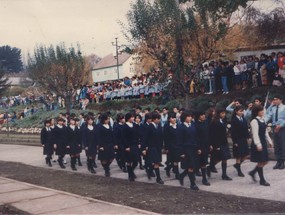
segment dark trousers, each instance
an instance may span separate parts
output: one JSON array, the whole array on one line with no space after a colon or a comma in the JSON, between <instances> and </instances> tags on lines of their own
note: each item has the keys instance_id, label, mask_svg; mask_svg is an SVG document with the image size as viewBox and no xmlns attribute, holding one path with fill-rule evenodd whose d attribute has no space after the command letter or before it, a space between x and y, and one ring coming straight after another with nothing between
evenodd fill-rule
<instances>
[{"instance_id":1,"label":"dark trousers","mask_svg":"<svg viewBox=\"0 0 285 215\"><path fill-rule=\"evenodd\" d=\"M275 155L277 160L285 160L285 129L284 127L280 129L278 133L274 133L274 149Z\"/></svg>"}]
</instances>

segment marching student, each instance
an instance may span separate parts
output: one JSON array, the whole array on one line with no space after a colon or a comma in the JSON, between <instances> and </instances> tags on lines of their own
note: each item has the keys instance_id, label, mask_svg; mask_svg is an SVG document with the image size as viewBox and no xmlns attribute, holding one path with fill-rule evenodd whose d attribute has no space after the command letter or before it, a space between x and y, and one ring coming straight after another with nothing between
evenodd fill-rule
<instances>
[{"instance_id":1,"label":"marching student","mask_svg":"<svg viewBox=\"0 0 285 215\"><path fill-rule=\"evenodd\" d=\"M116 143L116 144L118 147L115 151L115 155L117 163L119 167L123 172L127 172L124 158L123 139L123 129L125 122L125 116L121 113L120 112L117 116L117 123L114 124L114 135Z\"/></svg>"},{"instance_id":2,"label":"marching student","mask_svg":"<svg viewBox=\"0 0 285 215\"><path fill-rule=\"evenodd\" d=\"M147 172L148 174L148 178L151 179L153 170L155 171L156 177L156 182L159 184L164 184L164 183L160 176L160 172L159 167L162 160L162 154L163 138L163 134L162 129L160 125L160 119L161 117L159 113L155 112L154 111L151 115L152 122L150 124L147 129L146 144L146 151L147 155L148 167L149 168Z\"/></svg>"},{"instance_id":3,"label":"marching student","mask_svg":"<svg viewBox=\"0 0 285 215\"><path fill-rule=\"evenodd\" d=\"M195 125L197 132L197 137L199 145L201 150L201 154L199 156L199 167L201 168L202 176L202 183L207 186L210 186L210 184L207 179L206 174L206 167L208 163L208 159L210 151L212 151L213 147L210 145L209 134L209 124L206 118L206 116L205 112L197 112L195 118Z\"/></svg>"},{"instance_id":4,"label":"marching student","mask_svg":"<svg viewBox=\"0 0 285 215\"><path fill-rule=\"evenodd\" d=\"M135 128L134 121L134 115L131 113L127 113L125 116L126 123L123 126L123 144L124 154L125 160L127 164L127 168L129 181L134 181L136 177L134 170L137 167L139 158L140 157L139 150L139 130Z\"/></svg>"},{"instance_id":5,"label":"marching student","mask_svg":"<svg viewBox=\"0 0 285 215\"><path fill-rule=\"evenodd\" d=\"M173 172L175 173L175 178L179 180L179 172L178 163L180 162L180 158L178 142L178 132L176 120L176 113L169 113L168 116L168 121L169 122L165 123L163 132L164 136L164 142L165 148L169 161L171 165L169 165L165 168L167 176L170 177L170 169L173 168Z\"/></svg>"},{"instance_id":6,"label":"marching student","mask_svg":"<svg viewBox=\"0 0 285 215\"><path fill-rule=\"evenodd\" d=\"M97 153L97 147L96 130L94 123L93 117L89 116L87 116L86 121L87 125L82 129L82 143L85 150L86 155L87 159L87 166L89 171L93 174L97 173L96 172L93 165L95 161Z\"/></svg>"},{"instance_id":7,"label":"marching student","mask_svg":"<svg viewBox=\"0 0 285 215\"><path fill-rule=\"evenodd\" d=\"M51 161L53 153L54 153L54 143L53 132L51 128L50 129L51 124L51 120L45 120L44 124L44 128L42 128L41 133L41 142L43 149L43 154L46 155L45 161L46 159L46 164L50 166L48 167L52 167Z\"/></svg>"},{"instance_id":8,"label":"marching student","mask_svg":"<svg viewBox=\"0 0 285 215\"><path fill-rule=\"evenodd\" d=\"M67 128L67 145L69 148L69 152L71 159L71 167L73 171L75 171L77 170L75 166L76 162L76 159L79 153L81 146L79 141L78 141L80 137L79 138L78 127L77 128L75 124L76 124L74 119L72 118L70 118L69 121L69 125Z\"/></svg>"},{"instance_id":9,"label":"marching student","mask_svg":"<svg viewBox=\"0 0 285 215\"><path fill-rule=\"evenodd\" d=\"M181 168L184 169L184 172L180 174L180 184L183 185L184 183L183 181L185 176L188 175L190 182L190 188L193 190L198 191L199 189L195 182L195 175L194 171L199 165L199 159L198 155L202 154L201 153L200 147L198 142L197 139L197 132L195 126L192 122L193 117L192 113L188 112L189 111L184 111L181 115L180 119L181 119L182 124L178 126L178 142L181 148Z\"/></svg>"},{"instance_id":10,"label":"marching student","mask_svg":"<svg viewBox=\"0 0 285 215\"><path fill-rule=\"evenodd\" d=\"M235 159L236 157L236 162L234 165L234 167L237 171L239 177L244 177L244 175L241 170L241 165L244 160L249 156L248 138L250 137L249 134L247 121L244 117L244 108L241 106L237 106L234 111L232 115L231 126L231 136L233 143L233 155Z\"/></svg>"},{"instance_id":11,"label":"marching student","mask_svg":"<svg viewBox=\"0 0 285 215\"><path fill-rule=\"evenodd\" d=\"M80 155L80 154L82 151L82 130L80 126L80 120L79 118L75 118L75 125L77 129L76 128L77 135L76 133L77 140L76 140L78 144L78 145L76 153L76 158L78 162L78 166L82 166Z\"/></svg>"},{"instance_id":12,"label":"marching student","mask_svg":"<svg viewBox=\"0 0 285 215\"><path fill-rule=\"evenodd\" d=\"M110 118L108 113L105 113L101 115L100 119L100 123L98 126L97 133L98 147L99 151L98 158L100 160L103 167L105 171L105 175L106 177L110 177L110 166L113 161L115 157L115 153L114 149L117 149L118 147L119 146L115 145L115 141L112 127L110 125Z\"/></svg>"},{"instance_id":13,"label":"marching student","mask_svg":"<svg viewBox=\"0 0 285 215\"><path fill-rule=\"evenodd\" d=\"M252 110L252 120L250 124L251 125L252 139L253 140L251 146L251 161L257 163L256 167L251 171L250 170L249 175L252 177L253 181L256 181L255 176L256 172L257 172L260 178L260 185L266 186L270 186L270 184L265 180L263 172L263 168L268 162L268 155L267 144L268 142L271 148L273 145L272 141L269 135L267 130L267 126L264 117L264 108L261 106L254 106Z\"/></svg>"},{"instance_id":14,"label":"marching student","mask_svg":"<svg viewBox=\"0 0 285 215\"><path fill-rule=\"evenodd\" d=\"M55 120L56 119L52 118L50 120L51 124L50 122L50 127L51 131L54 131L55 125ZM55 150L53 150L52 159L53 162L56 163L55 152ZM53 135L54 137L54 134ZM54 143L53 144L54 146Z\"/></svg>"},{"instance_id":15,"label":"marching student","mask_svg":"<svg viewBox=\"0 0 285 215\"><path fill-rule=\"evenodd\" d=\"M65 167L63 163L63 159L69 146L67 146L67 130L65 124L64 126L65 120L62 118L58 118L57 120L57 124L54 129L55 144L56 154L57 156L58 154L58 162L60 166L60 167L64 169Z\"/></svg>"},{"instance_id":16,"label":"marching student","mask_svg":"<svg viewBox=\"0 0 285 215\"><path fill-rule=\"evenodd\" d=\"M227 174L226 169L227 171L227 160L231 158L231 156L228 145L227 136L227 132L226 115L226 111L223 109L218 109L220 110L216 110L216 112L215 116L213 120L210 124L209 131L209 135L213 149L213 154L212 154L214 162L213 164L215 165L221 161L222 162L221 167L222 165L222 180L233 180ZM212 167L208 165L207 170L208 176L210 176L211 171Z\"/></svg>"},{"instance_id":17,"label":"marching student","mask_svg":"<svg viewBox=\"0 0 285 215\"><path fill-rule=\"evenodd\" d=\"M148 135L148 129L152 121L152 115L150 113L146 113L144 122L142 126L142 133L141 137L142 147L141 145L142 153L143 157L145 161L145 170L147 174L148 177L155 177L155 175L153 171L152 165L149 161L147 151L147 143L146 143Z\"/></svg>"},{"instance_id":18,"label":"marching student","mask_svg":"<svg viewBox=\"0 0 285 215\"><path fill-rule=\"evenodd\" d=\"M137 133L139 136L139 148L140 154L139 159L138 163L139 161L139 167L141 170L145 170L144 169L142 162L142 148L143 150L142 141L143 132L142 123L142 116L140 114L136 114L135 116L135 120L134 125L136 130L137 128Z\"/></svg>"}]
</instances>

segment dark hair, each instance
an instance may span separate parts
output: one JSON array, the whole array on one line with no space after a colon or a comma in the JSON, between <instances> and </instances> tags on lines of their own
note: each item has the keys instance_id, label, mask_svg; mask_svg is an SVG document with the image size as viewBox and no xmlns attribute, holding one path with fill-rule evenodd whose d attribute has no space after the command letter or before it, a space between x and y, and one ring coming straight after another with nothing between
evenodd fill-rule
<instances>
[{"instance_id":1,"label":"dark hair","mask_svg":"<svg viewBox=\"0 0 285 215\"><path fill-rule=\"evenodd\" d=\"M241 110L244 110L244 107L240 105L241 106L236 106L232 114L231 120L232 119L233 120L236 116L237 114L235 113Z\"/></svg>"},{"instance_id":2,"label":"dark hair","mask_svg":"<svg viewBox=\"0 0 285 215\"><path fill-rule=\"evenodd\" d=\"M125 116L125 120L127 121L131 118L135 116L133 114L129 112L129 114L128 112Z\"/></svg>"},{"instance_id":3,"label":"dark hair","mask_svg":"<svg viewBox=\"0 0 285 215\"><path fill-rule=\"evenodd\" d=\"M118 124L122 119L126 118L125 117L124 114L120 113L117 115L117 116L116 120Z\"/></svg>"},{"instance_id":4,"label":"dark hair","mask_svg":"<svg viewBox=\"0 0 285 215\"><path fill-rule=\"evenodd\" d=\"M161 115L155 111L151 114L152 121L153 120L162 118L161 117Z\"/></svg>"},{"instance_id":5,"label":"dark hair","mask_svg":"<svg viewBox=\"0 0 285 215\"><path fill-rule=\"evenodd\" d=\"M252 120L256 118L257 117L259 112L264 110L264 107L260 105L255 105L254 107L253 105L252 112Z\"/></svg>"},{"instance_id":6,"label":"dark hair","mask_svg":"<svg viewBox=\"0 0 285 215\"><path fill-rule=\"evenodd\" d=\"M217 121L216 122L220 120L220 114L224 112L226 113L226 110L224 108L220 108L216 110L215 115L213 119L213 121Z\"/></svg>"},{"instance_id":7,"label":"dark hair","mask_svg":"<svg viewBox=\"0 0 285 215\"><path fill-rule=\"evenodd\" d=\"M66 120L62 119L64 118L58 117L56 121L59 122L60 121L64 122Z\"/></svg>"},{"instance_id":8,"label":"dark hair","mask_svg":"<svg viewBox=\"0 0 285 215\"><path fill-rule=\"evenodd\" d=\"M190 116L193 116L191 115L193 114L188 111L183 111L180 117L181 122L185 122L186 118Z\"/></svg>"},{"instance_id":9,"label":"dark hair","mask_svg":"<svg viewBox=\"0 0 285 215\"><path fill-rule=\"evenodd\" d=\"M135 120L137 118L139 118L141 122L142 120L142 116L140 114L136 114L135 116Z\"/></svg>"},{"instance_id":10,"label":"dark hair","mask_svg":"<svg viewBox=\"0 0 285 215\"><path fill-rule=\"evenodd\" d=\"M103 124L104 124L107 119L108 119L109 115L108 113L103 113L100 118L100 123Z\"/></svg>"},{"instance_id":11,"label":"dark hair","mask_svg":"<svg viewBox=\"0 0 285 215\"><path fill-rule=\"evenodd\" d=\"M162 111L163 110L168 110L168 108L167 107L163 107Z\"/></svg>"},{"instance_id":12,"label":"dark hair","mask_svg":"<svg viewBox=\"0 0 285 215\"><path fill-rule=\"evenodd\" d=\"M141 110L142 110L142 107L141 106L137 106L136 109Z\"/></svg>"},{"instance_id":13,"label":"dark hair","mask_svg":"<svg viewBox=\"0 0 285 215\"><path fill-rule=\"evenodd\" d=\"M50 125L51 121L52 120L48 119L44 121L44 123L45 127L47 123L48 124L49 123Z\"/></svg>"},{"instance_id":14,"label":"dark hair","mask_svg":"<svg viewBox=\"0 0 285 215\"><path fill-rule=\"evenodd\" d=\"M240 98L238 98L233 101L238 102L242 105L243 104L243 100Z\"/></svg>"},{"instance_id":15,"label":"dark hair","mask_svg":"<svg viewBox=\"0 0 285 215\"><path fill-rule=\"evenodd\" d=\"M277 98L278 99L283 100L283 99L282 95L278 94L277 94L273 96L273 98Z\"/></svg>"},{"instance_id":16,"label":"dark hair","mask_svg":"<svg viewBox=\"0 0 285 215\"><path fill-rule=\"evenodd\" d=\"M200 116L205 115L207 114L203 111L197 111L195 114L195 121L198 121Z\"/></svg>"},{"instance_id":17,"label":"dark hair","mask_svg":"<svg viewBox=\"0 0 285 215\"><path fill-rule=\"evenodd\" d=\"M87 116L86 118L86 122L88 122L90 120L94 121L94 118L91 116Z\"/></svg>"},{"instance_id":18,"label":"dark hair","mask_svg":"<svg viewBox=\"0 0 285 215\"><path fill-rule=\"evenodd\" d=\"M176 118L176 113L172 112L168 113L168 120L170 120L172 118Z\"/></svg>"},{"instance_id":19,"label":"dark hair","mask_svg":"<svg viewBox=\"0 0 285 215\"><path fill-rule=\"evenodd\" d=\"M152 117L151 113L147 113L146 115L145 113L145 122L150 119L152 119Z\"/></svg>"}]
</instances>

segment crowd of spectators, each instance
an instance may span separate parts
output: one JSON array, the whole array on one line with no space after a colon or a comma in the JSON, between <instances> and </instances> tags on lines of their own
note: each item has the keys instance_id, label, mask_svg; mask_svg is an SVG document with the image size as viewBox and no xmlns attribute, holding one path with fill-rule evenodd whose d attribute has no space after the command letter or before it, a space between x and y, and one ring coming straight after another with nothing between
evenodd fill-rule
<instances>
[{"instance_id":1,"label":"crowd of spectators","mask_svg":"<svg viewBox=\"0 0 285 215\"><path fill-rule=\"evenodd\" d=\"M254 88L262 86L281 86L285 84L285 54L281 52L277 53L273 52L269 55L261 54L260 58L253 56L244 57L239 61L212 61L208 63L205 63L200 74L199 80L193 80L196 87L196 92L198 89L198 83L201 83L202 87L200 87L205 94L213 94L221 91L226 94L233 90L243 90L247 88Z\"/></svg>"}]
</instances>

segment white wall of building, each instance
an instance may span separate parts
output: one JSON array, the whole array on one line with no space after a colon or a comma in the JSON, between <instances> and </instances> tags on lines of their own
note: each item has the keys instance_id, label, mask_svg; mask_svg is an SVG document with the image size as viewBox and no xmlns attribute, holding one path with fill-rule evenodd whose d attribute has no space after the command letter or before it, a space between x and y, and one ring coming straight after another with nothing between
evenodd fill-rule
<instances>
[{"instance_id":1,"label":"white wall of building","mask_svg":"<svg viewBox=\"0 0 285 215\"><path fill-rule=\"evenodd\" d=\"M273 52L275 52L277 54L279 52L284 52L285 50L285 49L268 49L266 50L259 50L253 51L255 50L249 51L243 51L235 52L234 54L237 60L239 60L242 58L240 57L249 56L253 56L253 55L259 58L262 53L269 55Z\"/></svg>"},{"instance_id":2,"label":"white wall of building","mask_svg":"<svg viewBox=\"0 0 285 215\"><path fill-rule=\"evenodd\" d=\"M111 67L93 70L92 73L93 82L102 82L110 80L118 80L117 67L115 66ZM132 57L131 57L121 65L119 67L119 79L121 79L127 76L127 77L131 77L136 74L135 73L134 69L135 67Z\"/></svg>"}]
</instances>

